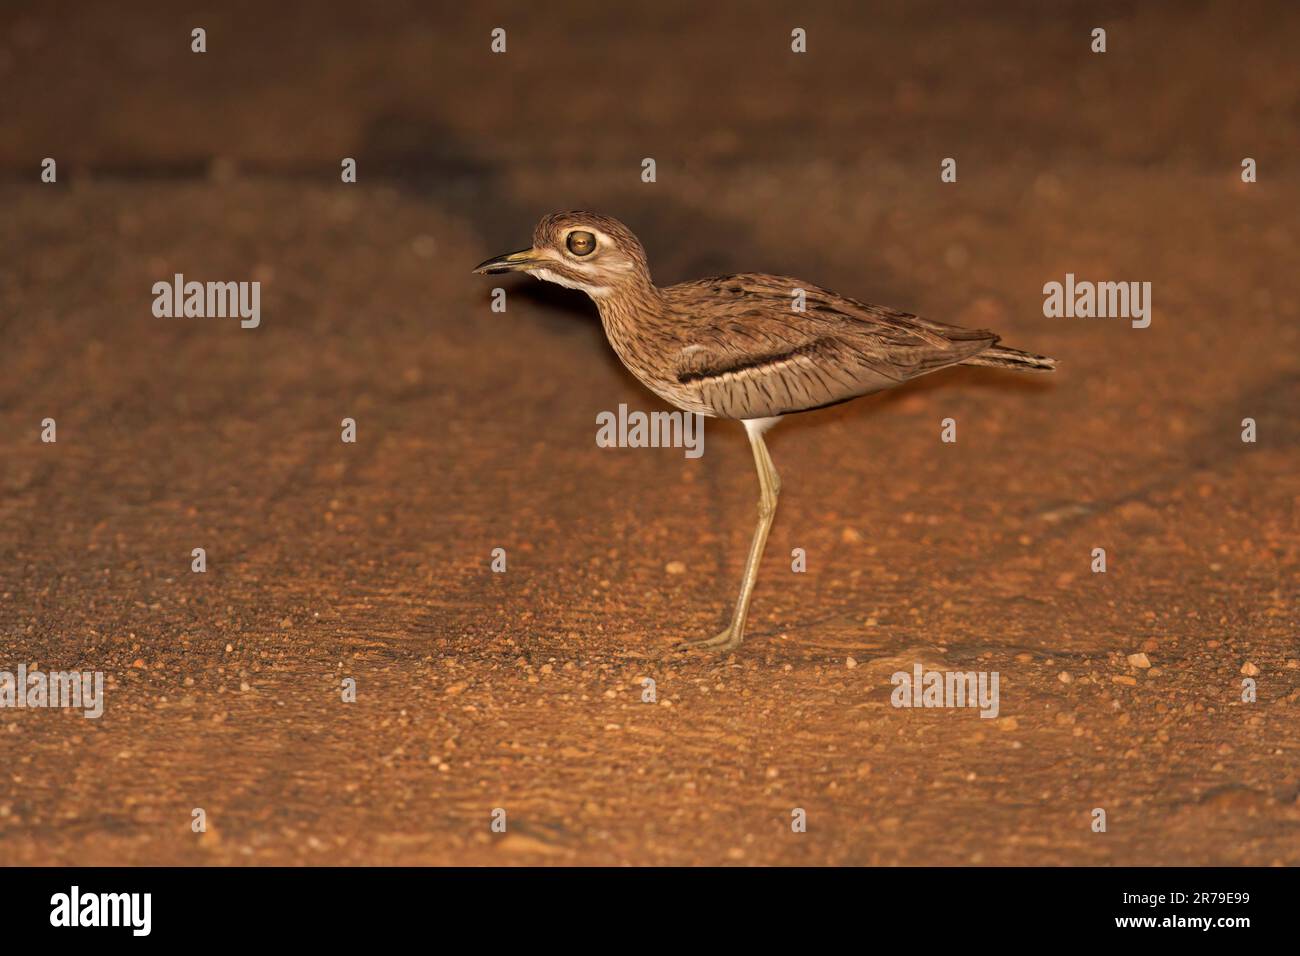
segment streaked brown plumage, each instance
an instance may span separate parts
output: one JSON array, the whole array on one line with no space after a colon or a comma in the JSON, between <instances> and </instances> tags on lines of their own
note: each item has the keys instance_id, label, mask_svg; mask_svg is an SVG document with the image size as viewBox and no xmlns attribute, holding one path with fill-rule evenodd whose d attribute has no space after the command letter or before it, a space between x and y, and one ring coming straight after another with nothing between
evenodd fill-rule
<instances>
[{"instance_id":1,"label":"streaked brown plumage","mask_svg":"<svg viewBox=\"0 0 1300 956\"><path fill-rule=\"evenodd\" d=\"M986 330L969 330L851 299L789 277L752 273L701 279L659 289L652 282L643 246L626 226L614 219L583 211L547 215L535 228L532 248L481 263L478 272L528 271L539 278L586 291L596 303L606 335L622 362L640 381L666 401L686 411L745 422L760 478L760 516L735 612L727 631L697 645L727 650L740 644L752 589L780 486L761 434L780 416L827 406L881 390L946 367L963 364L1027 370L1052 370L1055 360L998 345L999 336ZM802 311L796 309L798 290L802 290Z\"/></svg>"}]
</instances>

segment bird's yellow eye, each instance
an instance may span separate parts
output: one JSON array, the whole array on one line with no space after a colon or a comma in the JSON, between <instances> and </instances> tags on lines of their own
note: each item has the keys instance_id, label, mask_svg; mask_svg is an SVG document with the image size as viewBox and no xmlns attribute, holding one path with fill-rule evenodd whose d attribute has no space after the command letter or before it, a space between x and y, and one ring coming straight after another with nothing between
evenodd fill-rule
<instances>
[{"instance_id":1,"label":"bird's yellow eye","mask_svg":"<svg viewBox=\"0 0 1300 956\"><path fill-rule=\"evenodd\" d=\"M595 236L591 232L581 231L573 231L567 236L566 245L569 251L576 256L586 256L592 253L596 246Z\"/></svg>"}]
</instances>

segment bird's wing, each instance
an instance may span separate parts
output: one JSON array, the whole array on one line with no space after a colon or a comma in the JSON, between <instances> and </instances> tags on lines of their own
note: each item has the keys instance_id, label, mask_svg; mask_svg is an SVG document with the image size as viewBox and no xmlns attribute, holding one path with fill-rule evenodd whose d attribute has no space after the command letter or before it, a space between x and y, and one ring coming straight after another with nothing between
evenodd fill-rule
<instances>
[{"instance_id":1,"label":"bird's wing","mask_svg":"<svg viewBox=\"0 0 1300 956\"><path fill-rule=\"evenodd\" d=\"M680 384L698 391L700 399L726 417L750 418L816 408L889 387L930 371L958 363L988 348L998 340L994 333L948 326L895 310L861 303L786 277L747 274L700 280L664 289L670 305L682 318L683 345L673 368ZM804 290L803 312L793 309L796 288Z\"/></svg>"}]
</instances>

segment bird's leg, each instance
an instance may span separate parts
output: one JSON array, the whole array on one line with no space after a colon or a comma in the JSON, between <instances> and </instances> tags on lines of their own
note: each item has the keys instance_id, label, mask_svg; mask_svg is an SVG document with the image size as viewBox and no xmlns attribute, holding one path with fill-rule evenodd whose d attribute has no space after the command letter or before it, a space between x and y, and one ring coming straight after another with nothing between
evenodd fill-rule
<instances>
[{"instance_id":1,"label":"bird's leg","mask_svg":"<svg viewBox=\"0 0 1300 956\"><path fill-rule=\"evenodd\" d=\"M758 505L758 520L751 543L740 590L731 621L727 628L713 638L685 643L684 647L726 652L741 646L749 606L769 531L775 515L781 482L762 438L761 429L747 429L759 479L760 497Z\"/></svg>"}]
</instances>

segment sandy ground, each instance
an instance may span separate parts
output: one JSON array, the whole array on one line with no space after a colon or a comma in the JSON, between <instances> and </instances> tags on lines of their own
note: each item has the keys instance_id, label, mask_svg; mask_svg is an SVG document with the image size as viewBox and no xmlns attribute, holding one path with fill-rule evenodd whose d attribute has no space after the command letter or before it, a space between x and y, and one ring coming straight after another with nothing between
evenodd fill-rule
<instances>
[{"instance_id":1,"label":"sandy ground","mask_svg":"<svg viewBox=\"0 0 1300 956\"><path fill-rule=\"evenodd\" d=\"M0 78L13 92L0 151L0 669L102 670L108 683L102 719L54 710L0 710L0 858L9 863L92 864L1300 864L1300 649L1297 645L1300 175L1294 18L1257 8L1109 4L1088 8L896 6L866 20L848 5L746 16L742 7L641 10L381 6L268 20L240 4L217 16L141 4L134 13L17 3L0 18ZM540 214L579 205L621 217L641 235L662 283L718 271L768 269L958 324L997 329L1008 343L1062 359L1050 380L967 368L783 423L768 442L785 485L743 649L723 659L675 656L671 646L724 625L752 527L757 485L741 428L713 421L700 460L673 449L598 449L597 412L664 407L616 363L586 298L526 281L470 276L479 259L525 245ZM262 325L153 317L151 284L172 276L262 281ZM1041 285L1065 276L1153 282L1153 324L1043 317ZM891 707L891 674L923 667L1000 673L1000 715ZM1087 31L1101 17L1112 52L1088 54ZM188 30L211 23L207 55L188 53ZM488 30L509 27L507 56L487 54ZM791 25L809 29L809 55L787 52ZM939 183L938 159L958 156L959 183ZM338 182L340 157L358 157L360 183ZM60 159L57 186L36 180L45 155ZM1241 157L1259 159L1260 183L1239 182ZM639 182L642 157L657 157L658 183ZM507 314L489 311L489 291L507 288ZM1243 667L1257 681L1258 701L1242 702ZM338 440L343 417L357 420L357 444ZM57 419L57 444L39 441L44 417ZM808 572L791 573L791 549L806 549ZM491 573L492 549L507 549L508 572ZM1242 418L1257 420L1258 442L1240 441ZM1090 572L1093 548L1107 550L1107 573ZM208 553L206 574L189 570L194 547ZM957 443L939 441L946 417L958 421ZM489 831L493 809L507 811L507 833ZM807 833L791 832L792 809L807 811Z\"/></svg>"}]
</instances>

